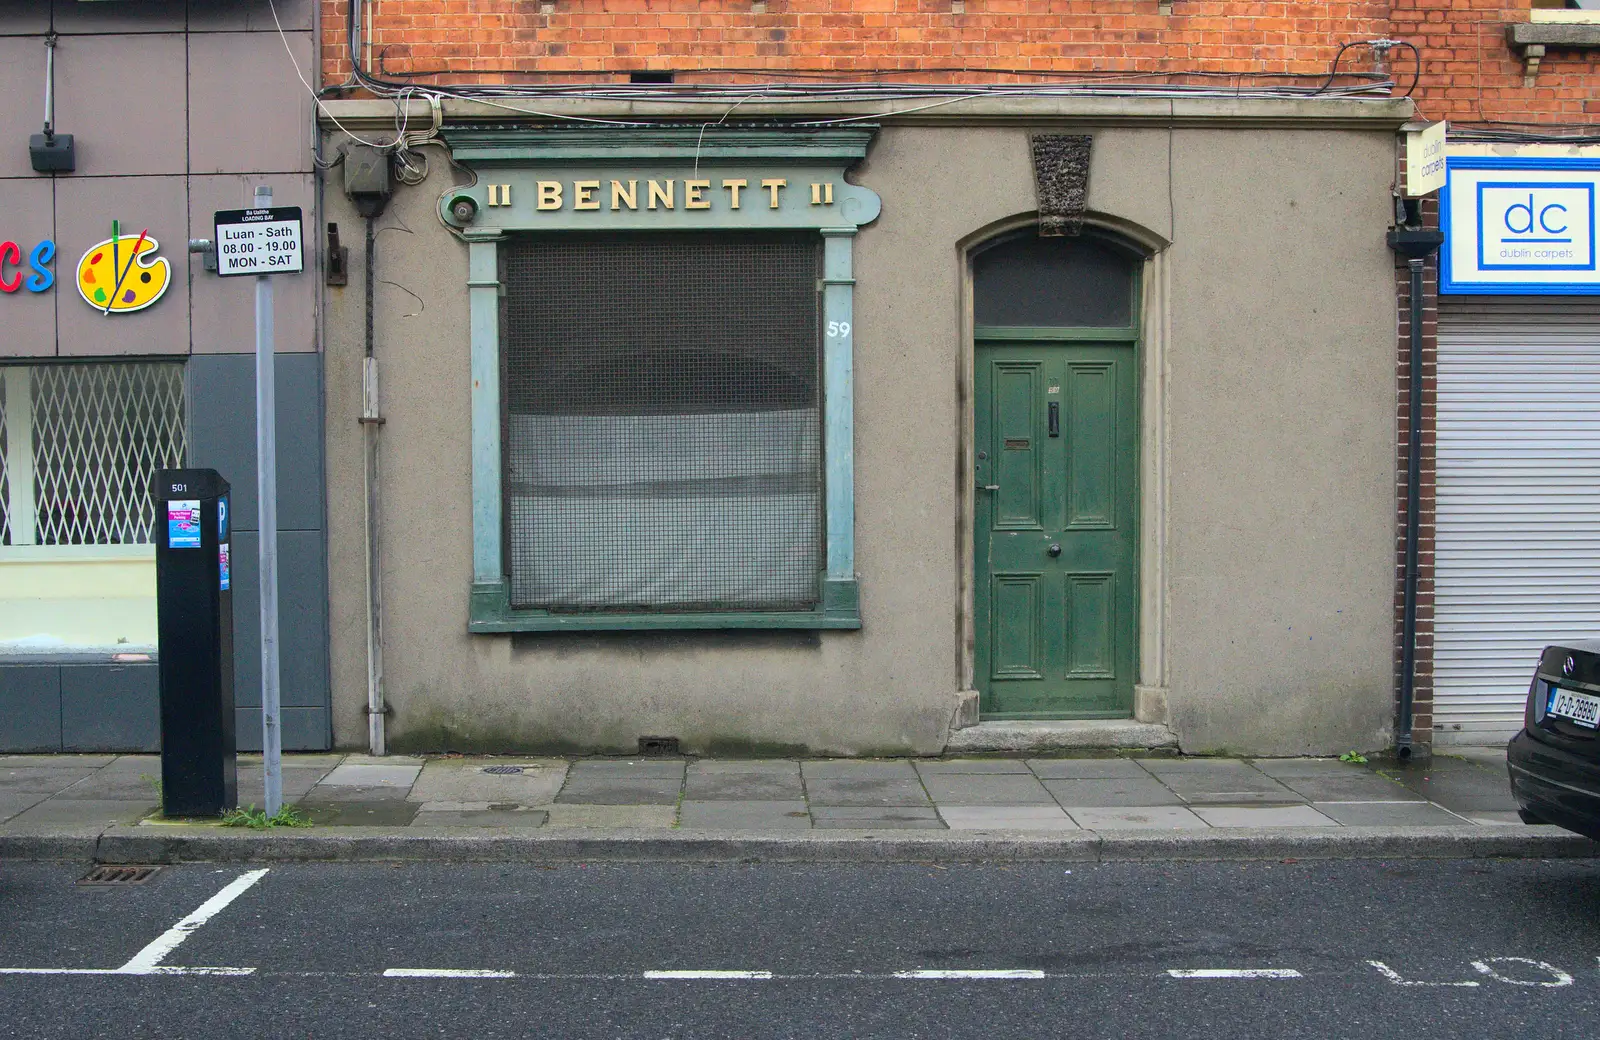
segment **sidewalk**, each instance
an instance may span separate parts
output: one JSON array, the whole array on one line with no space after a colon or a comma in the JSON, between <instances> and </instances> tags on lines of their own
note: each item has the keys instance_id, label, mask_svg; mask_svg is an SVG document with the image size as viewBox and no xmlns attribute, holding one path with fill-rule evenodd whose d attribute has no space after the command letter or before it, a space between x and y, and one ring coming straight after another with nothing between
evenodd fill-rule
<instances>
[{"instance_id":1,"label":"sidewalk","mask_svg":"<svg viewBox=\"0 0 1600 1040\"><path fill-rule=\"evenodd\" d=\"M186 858L270 855L283 858L336 858L401 857L515 858L560 849L577 856L616 839L638 859L686 852L717 859L716 848L794 850L798 839L865 858L883 858L889 848L929 851L950 840L975 857L991 835L1005 839L996 848L1104 854L1107 842L1142 848L1224 849L1270 856L1284 842L1310 856L1366 848L1396 854L1589 855L1600 849L1563 831L1521 824L1508 792L1502 751L1491 749L1437 756L1425 766L1361 765L1326 759L1238 759L1135 756L1044 758L730 760L665 758L391 757L331 754L284 757L284 796L312 821L312 827L259 832L156 817L158 756L0 756L0 855L45 856L49 849L83 848L104 859L114 847L135 860L142 851ZM240 760L240 803L260 805L262 785L259 757Z\"/></svg>"}]
</instances>

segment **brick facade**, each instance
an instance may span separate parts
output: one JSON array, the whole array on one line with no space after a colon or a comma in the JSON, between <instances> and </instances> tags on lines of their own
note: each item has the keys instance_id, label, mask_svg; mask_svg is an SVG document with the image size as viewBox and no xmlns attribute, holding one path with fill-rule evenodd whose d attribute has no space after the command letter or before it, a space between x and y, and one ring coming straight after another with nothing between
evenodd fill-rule
<instances>
[{"instance_id":1,"label":"brick facade","mask_svg":"<svg viewBox=\"0 0 1600 1040\"><path fill-rule=\"evenodd\" d=\"M1399 2L1245 3L1210 0L735 0L384 0L370 7L371 73L424 85L625 81L635 71L673 71L679 82L768 82L800 78L1032 83L1063 75L1111 78L1133 74L1142 82L1216 83L1226 89L1251 80L1321 82L1342 43L1388 36L1411 41L1423 50L1422 74L1414 95L1424 116L1461 123L1510 122L1565 123L1591 121L1599 114L1597 52L1551 50L1532 89L1523 86L1523 65L1504 40L1506 24L1528 21L1530 0L1403 0ZM351 71L346 28L351 0L322 0L324 83L346 83ZM1340 60L1340 71L1369 73L1376 68L1369 48L1350 48ZM1410 83L1411 56L1398 48L1389 58L1390 70L1403 85Z\"/></svg>"}]
</instances>

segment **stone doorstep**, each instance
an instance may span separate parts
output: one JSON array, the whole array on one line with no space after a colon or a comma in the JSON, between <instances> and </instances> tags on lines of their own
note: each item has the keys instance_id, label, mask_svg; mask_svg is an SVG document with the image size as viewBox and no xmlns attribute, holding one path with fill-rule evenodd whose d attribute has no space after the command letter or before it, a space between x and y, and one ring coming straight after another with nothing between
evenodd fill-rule
<instances>
[{"instance_id":1,"label":"stone doorstep","mask_svg":"<svg viewBox=\"0 0 1600 1040\"><path fill-rule=\"evenodd\" d=\"M1126 720L1054 720L1050 721L992 721L953 731L944 750L946 756L981 752L1046 753L1055 751L1128 748L1149 749L1178 747L1175 735L1164 725Z\"/></svg>"}]
</instances>

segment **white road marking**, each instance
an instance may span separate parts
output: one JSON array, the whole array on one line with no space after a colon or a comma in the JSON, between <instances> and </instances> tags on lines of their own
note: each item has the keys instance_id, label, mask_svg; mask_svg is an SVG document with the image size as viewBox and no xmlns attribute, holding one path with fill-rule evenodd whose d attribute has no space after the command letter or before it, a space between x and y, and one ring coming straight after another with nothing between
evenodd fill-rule
<instances>
[{"instance_id":1,"label":"white road marking","mask_svg":"<svg viewBox=\"0 0 1600 1040\"><path fill-rule=\"evenodd\" d=\"M743 979L768 980L773 978L773 973L769 971L725 970L652 970L641 973L644 979L662 980L667 979L680 979L734 980Z\"/></svg>"},{"instance_id":2,"label":"white road marking","mask_svg":"<svg viewBox=\"0 0 1600 1040\"><path fill-rule=\"evenodd\" d=\"M256 968L191 966L156 966L133 971L122 968L112 969L30 968L0 968L0 974L25 975L165 975L249 976L256 973Z\"/></svg>"},{"instance_id":3,"label":"white road marking","mask_svg":"<svg viewBox=\"0 0 1600 1040\"><path fill-rule=\"evenodd\" d=\"M1046 977L1046 973L1040 970L1030 969L919 969L906 971L895 971L893 977L901 979L1041 979Z\"/></svg>"},{"instance_id":4,"label":"white road marking","mask_svg":"<svg viewBox=\"0 0 1600 1040\"><path fill-rule=\"evenodd\" d=\"M1167 974L1171 977L1181 979L1295 979L1304 977L1300 971L1293 969L1265 968L1251 969L1168 969Z\"/></svg>"},{"instance_id":5,"label":"white road marking","mask_svg":"<svg viewBox=\"0 0 1600 1040\"><path fill-rule=\"evenodd\" d=\"M488 969L438 969L416 968L390 968L383 972L383 977L396 978L513 978L517 976L517 972Z\"/></svg>"},{"instance_id":6,"label":"white road marking","mask_svg":"<svg viewBox=\"0 0 1600 1040\"><path fill-rule=\"evenodd\" d=\"M1476 981L1471 980L1463 981L1438 982L1414 980L1407 980L1383 962L1374 960L1369 960L1368 964L1379 971L1387 980L1396 985L1411 987L1448 987L1475 988L1481 985Z\"/></svg>"},{"instance_id":7,"label":"white road marking","mask_svg":"<svg viewBox=\"0 0 1600 1040\"><path fill-rule=\"evenodd\" d=\"M268 873L268 869L262 868L241 875L142 949L116 971L120 974L175 974L180 972L155 970L165 958L191 935ZM204 973L220 973L213 969Z\"/></svg>"},{"instance_id":8,"label":"white road marking","mask_svg":"<svg viewBox=\"0 0 1600 1040\"><path fill-rule=\"evenodd\" d=\"M1574 982L1573 976L1547 962L1528 958L1509 956L1511 957L1494 957L1472 961L1472 967L1480 973L1501 982L1513 985L1527 987L1559 988L1570 985ZM1528 980L1509 977L1495 970L1490 962L1502 964L1517 964L1526 965L1553 977L1549 980Z\"/></svg>"}]
</instances>

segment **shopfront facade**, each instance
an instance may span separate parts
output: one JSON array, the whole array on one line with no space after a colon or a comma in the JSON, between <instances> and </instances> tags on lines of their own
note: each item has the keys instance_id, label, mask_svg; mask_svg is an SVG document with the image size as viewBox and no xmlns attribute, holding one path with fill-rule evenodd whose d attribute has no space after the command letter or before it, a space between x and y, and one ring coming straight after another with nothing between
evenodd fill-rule
<instances>
[{"instance_id":1,"label":"shopfront facade","mask_svg":"<svg viewBox=\"0 0 1600 1040\"><path fill-rule=\"evenodd\" d=\"M1077 743L1138 738L1194 751L1325 752L1389 742L1393 390L1392 260L1384 247L1396 130L1411 110L1403 100L1276 100L1090 103L1037 98L986 100L921 118L741 109L739 122L628 127L509 121L490 106L447 100L425 182L398 188L374 231L374 364L381 377L382 708L391 750L632 750L661 737L692 753L930 754L1004 726L1054 729ZM335 742L362 744L369 710L368 531L362 381L367 314L361 295L340 290L327 295L329 550ZM352 130L394 120L394 103L347 101L329 107ZM360 226L348 200L329 192L327 220Z\"/></svg>"},{"instance_id":2,"label":"shopfront facade","mask_svg":"<svg viewBox=\"0 0 1600 1040\"><path fill-rule=\"evenodd\" d=\"M1594 197L1600 186L1600 151L1584 145L1454 144L1450 151L1439 224L1445 233L1439 289L1437 339L1437 506L1434 642L1434 738L1437 745L1502 743L1520 729L1532 665L1547 644L1594 637L1600 629L1600 427L1593 416L1600 397L1600 278L1596 277Z\"/></svg>"}]
</instances>

